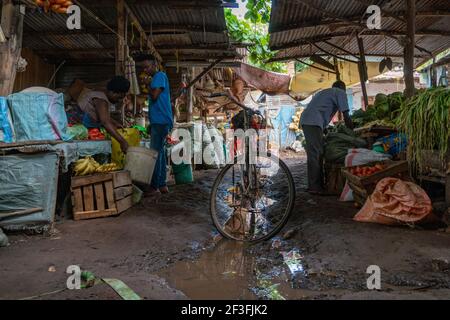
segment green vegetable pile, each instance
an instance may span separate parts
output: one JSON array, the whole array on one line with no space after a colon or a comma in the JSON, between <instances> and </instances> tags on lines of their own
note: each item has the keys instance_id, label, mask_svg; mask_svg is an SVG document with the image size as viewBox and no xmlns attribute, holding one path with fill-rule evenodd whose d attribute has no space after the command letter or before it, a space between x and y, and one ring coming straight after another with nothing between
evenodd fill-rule
<instances>
[{"instance_id":1,"label":"green vegetable pile","mask_svg":"<svg viewBox=\"0 0 450 320\"><path fill-rule=\"evenodd\" d=\"M381 93L376 96L374 105L369 107L367 111L359 110L355 111L352 116L353 121L357 127L361 127L369 123L375 123L378 121L383 121L382 123L387 126L390 125L394 128L393 120L397 117L399 110L401 106L404 101L404 95L400 92L396 92L389 95L386 95Z\"/></svg>"},{"instance_id":2,"label":"green vegetable pile","mask_svg":"<svg viewBox=\"0 0 450 320\"><path fill-rule=\"evenodd\" d=\"M363 139L357 137L353 130L349 129L344 125L338 125L333 132L328 133L325 138L324 157L327 162L338 163L345 163L345 158L348 153L348 149L357 148L363 148L367 146L367 142Z\"/></svg>"},{"instance_id":3,"label":"green vegetable pile","mask_svg":"<svg viewBox=\"0 0 450 320\"><path fill-rule=\"evenodd\" d=\"M423 173L426 165L422 157L422 151L427 150L437 150L442 160L444 160L448 149L450 133L450 114L450 90L446 88L440 87L425 90L421 90L413 97L402 104L396 123L400 128L401 131L407 135L409 140L408 149L408 159L410 162L414 173Z\"/></svg>"}]
</instances>

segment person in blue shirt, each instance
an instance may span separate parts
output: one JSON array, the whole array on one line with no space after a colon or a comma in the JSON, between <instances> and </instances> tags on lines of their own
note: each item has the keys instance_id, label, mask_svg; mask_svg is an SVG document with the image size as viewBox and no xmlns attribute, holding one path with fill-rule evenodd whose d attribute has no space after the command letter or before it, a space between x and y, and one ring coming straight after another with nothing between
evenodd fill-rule
<instances>
[{"instance_id":1,"label":"person in blue shirt","mask_svg":"<svg viewBox=\"0 0 450 320\"><path fill-rule=\"evenodd\" d=\"M349 114L349 109L346 92L346 86L344 82L340 81L336 81L331 88L322 90L316 94L301 115L300 123L303 131L306 143L308 183L308 192L312 194L323 195L327 194L324 189L323 159L324 145L324 131L332 120L335 114L339 111L343 113L345 123L348 128L353 129L353 124Z\"/></svg>"},{"instance_id":2,"label":"person in blue shirt","mask_svg":"<svg viewBox=\"0 0 450 320\"><path fill-rule=\"evenodd\" d=\"M168 193L169 191L166 182L166 154L164 145L167 138L173 127L173 114L170 93L170 88L167 75L163 72L158 70L158 61L151 55L147 54L143 54L136 57L135 61L144 68L146 72L152 76L152 79L149 90L149 117L151 128L151 148L159 152L158 158L155 167L151 183L151 191L154 192Z\"/></svg>"}]
</instances>

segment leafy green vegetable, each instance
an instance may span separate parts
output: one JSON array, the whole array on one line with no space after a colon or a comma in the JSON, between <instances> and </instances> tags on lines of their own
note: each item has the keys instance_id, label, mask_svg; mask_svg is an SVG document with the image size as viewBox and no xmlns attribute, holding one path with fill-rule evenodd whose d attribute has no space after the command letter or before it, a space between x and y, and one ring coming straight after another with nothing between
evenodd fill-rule
<instances>
[{"instance_id":1,"label":"leafy green vegetable","mask_svg":"<svg viewBox=\"0 0 450 320\"><path fill-rule=\"evenodd\" d=\"M442 160L445 158L448 148L450 133L450 90L446 88L441 87L421 90L413 97L403 103L400 108L398 117L396 121L402 132L406 134L409 140L408 149L408 159L412 165L414 173L422 173L426 165L422 156L422 151L429 150L437 150Z\"/></svg>"}]
</instances>

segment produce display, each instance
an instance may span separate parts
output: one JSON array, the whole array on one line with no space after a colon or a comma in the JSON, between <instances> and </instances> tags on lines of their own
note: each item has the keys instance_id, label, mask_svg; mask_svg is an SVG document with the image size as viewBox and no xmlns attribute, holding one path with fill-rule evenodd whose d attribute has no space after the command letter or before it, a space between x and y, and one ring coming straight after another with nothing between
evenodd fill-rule
<instances>
[{"instance_id":1,"label":"produce display","mask_svg":"<svg viewBox=\"0 0 450 320\"><path fill-rule=\"evenodd\" d=\"M56 13L66 14L68 9L71 5L73 5L72 1L64 0L36 0L35 2L37 6L44 8L44 11L47 12L52 11Z\"/></svg>"},{"instance_id":2,"label":"produce display","mask_svg":"<svg viewBox=\"0 0 450 320\"><path fill-rule=\"evenodd\" d=\"M88 130L88 136L89 140L105 140L106 137L105 136L99 129L95 128Z\"/></svg>"},{"instance_id":3,"label":"produce display","mask_svg":"<svg viewBox=\"0 0 450 320\"><path fill-rule=\"evenodd\" d=\"M105 165L100 165L96 170L97 173L104 173L121 170L120 166L113 162L114 163L103 164Z\"/></svg>"},{"instance_id":4,"label":"produce display","mask_svg":"<svg viewBox=\"0 0 450 320\"><path fill-rule=\"evenodd\" d=\"M426 164L422 158L422 150L437 150L442 160L444 159L448 149L450 134L450 115L450 90L446 88L441 87L439 88L433 88L419 91L419 93L404 103L401 107L398 118L396 122L402 132L408 136L408 159L414 172L421 173L425 171Z\"/></svg>"},{"instance_id":5,"label":"produce display","mask_svg":"<svg viewBox=\"0 0 450 320\"><path fill-rule=\"evenodd\" d=\"M370 166L361 166L353 167L349 168L350 173L359 177L365 177L370 176L377 172L379 172L387 168L387 165L377 164L376 165Z\"/></svg>"},{"instance_id":6,"label":"produce display","mask_svg":"<svg viewBox=\"0 0 450 320\"><path fill-rule=\"evenodd\" d=\"M75 162L74 169L75 176L84 176L96 173L104 173L121 170L120 166L115 163L110 163L101 165L90 156L89 156Z\"/></svg>"},{"instance_id":7,"label":"produce display","mask_svg":"<svg viewBox=\"0 0 450 320\"><path fill-rule=\"evenodd\" d=\"M344 125L339 125L333 129L334 131L328 133L325 138L324 157L327 162L338 163L344 163L347 154L349 149L358 148L363 148L367 146L366 140L357 137L353 130L349 129Z\"/></svg>"},{"instance_id":8,"label":"produce display","mask_svg":"<svg viewBox=\"0 0 450 320\"><path fill-rule=\"evenodd\" d=\"M377 125L382 126L395 127L395 123L394 121L397 117L402 104L405 100L403 94L400 92L396 92L389 95L381 94L383 93L378 94L375 98L375 102L373 106L369 106L366 111L360 110L355 111L352 115L352 120L355 124L358 127Z\"/></svg>"},{"instance_id":9,"label":"produce display","mask_svg":"<svg viewBox=\"0 0 450 320\"><path fill-rule=\"evenodd\" d=\"M293 131L295 131L296 134L298 134L302 131L300 127L300 120L303 110L303 109L296 111L294 116L292 116L292 122L289 126L289 129Z\"/></svg>"},{"instance_id":10,"label":"produce display","mask_svg":"<svg viewBox=\"0 0 450 320\"><path fill-rule=\"evenodd\" d=\"M79 160L75 162L74 171L75 175L78 176L83 176L95 173L96 171L100 166L100 164L91 157L89 156L87 157Z\"/></svg>"}]
</instances>

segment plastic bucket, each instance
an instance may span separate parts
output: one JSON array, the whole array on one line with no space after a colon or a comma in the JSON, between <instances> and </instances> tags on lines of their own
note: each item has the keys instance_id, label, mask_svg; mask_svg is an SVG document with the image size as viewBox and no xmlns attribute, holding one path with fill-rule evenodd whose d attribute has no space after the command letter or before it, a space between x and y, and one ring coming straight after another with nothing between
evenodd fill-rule
<instances>
[{"instance_id":1,"label":"plastic bucket","mask_svg":"<svg viewBox=\"0 0 450 320\"><path fill-rule=\"evenodd\" d=\"M156 150L139 147L129 147L126 155L125 164L125 169L131 172L131 180L144 184L150 184L158 155L158 153Z\"/></svg>"},{"instance_id":2,"label":"plastic bucket","mask_svg":"<svg viewBox=\"0 0 450 320\"><path fill-rule=\"evenodd\" d=\"M140 147L140 133L137 129L131 128L126 129L121 129L117 130L120 135L127 141L130 147ZM125 163L125 156L122 151L120 145L118 141L111 136L112 148L112 162L116 162L119 166L123 167Z\"/></svg>"},{"instance_id":3,"label":"plastic bucket","mask_svg":"<svg viewBox=\"0 0 450 320\"><path fill-rule=\"evenodd\" d=\"M185 164L175 165L176 164L172 165L172 169L175 179L176 185L192 183L193 181L193 175L192 168L191 164Z\"/></svg>"}]
</instances>

